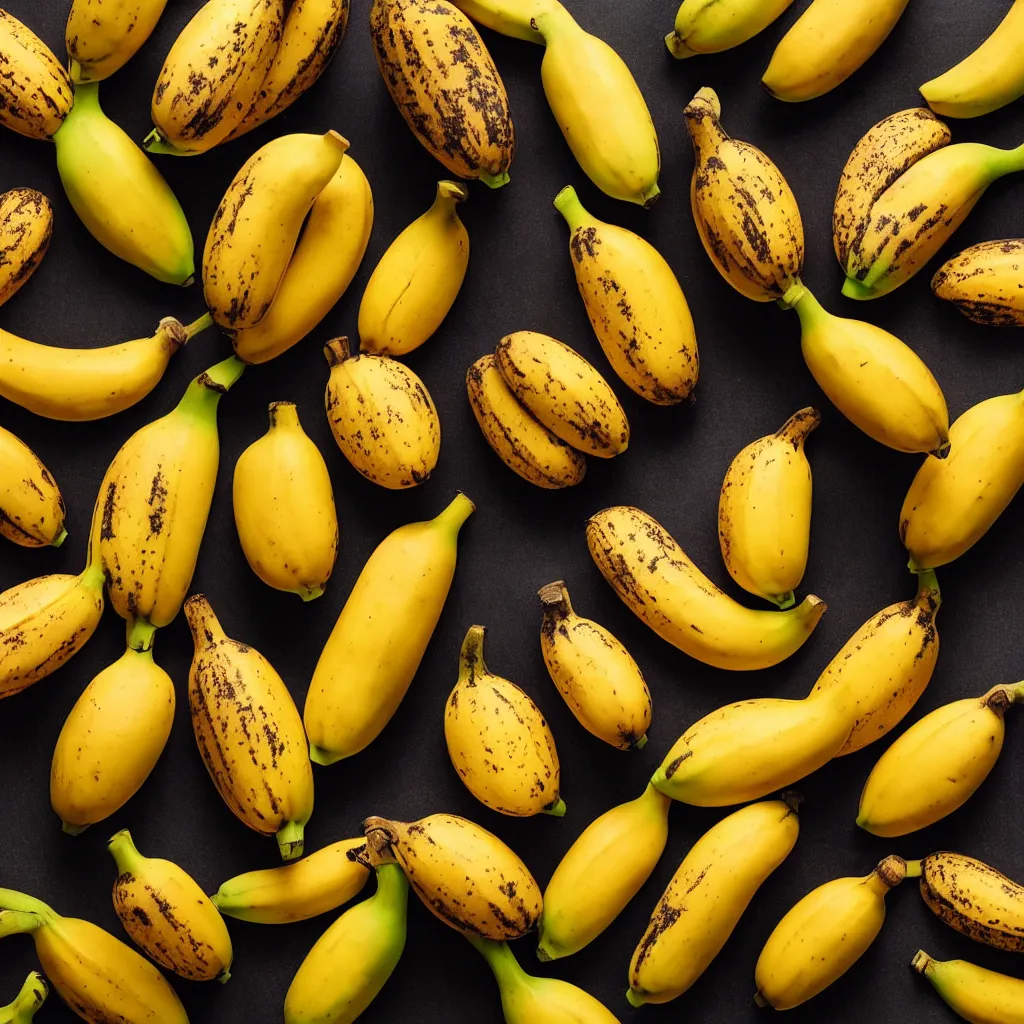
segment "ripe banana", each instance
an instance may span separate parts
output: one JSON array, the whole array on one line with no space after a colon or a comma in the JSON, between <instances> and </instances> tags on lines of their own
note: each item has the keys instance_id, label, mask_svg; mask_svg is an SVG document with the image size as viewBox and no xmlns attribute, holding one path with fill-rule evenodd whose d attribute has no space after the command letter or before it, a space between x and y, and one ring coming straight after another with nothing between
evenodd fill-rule
<instances>
[{"instance_id":1,"label":"ripe banana","mask_svg":"<svg viewBox=\"0 0 1024 1024\"><path fill-rule=\"evenodd\" d=\"M180 976L195 981L228 980L233 956L231 940L222 917L195 880L176 864L168 860L145 857L137 849L128 830L121 830L108 841L108 849L114 858L118 872L113 888L114 911L131 938L151 959Z\"/></svg>"},{"instance_id":2,"label":"ripe banana","mask_svg":"<svg viewBox=\"0 0 1024 1024\"><path fill-rule=\"evenodd\" d=\"M73 0L65 31L65 37L71 80L77 85L106 79L123 67L147 40L155 28L167 4L167 0Z\"/></svg>"},{"instance_id":3,"label":"ripe banana","mask_svg":"<svg viewBox=\"0 0 1024 1024\"><path fill-rule=\"evenodd\" d=\"M283 353L303 339L324 319L348 288L358 269L368 245L374 214L373 198L369 183L358 164L346 152L336 173L316 198L270 308L257 325L246 329L227 331L236 355L247 363L263 363Z\"/></svg>"},{"instance_id":4,"label":"ripe banana","mask_svg":"<svg viewBox=\"0 0 1024 1024\"><path fill-rule=\"evenodd\" d=\"M926 977L939 995L956 1014L973 1024L1024 1024L1024 981L991 971L962 960L936 961L920 949L912 960L911 967Z\"/></svg>"},{"instance_id":5,"label":"ripe banana","mask_svg":"<svg viewBox=\"0 0 1024 1024\"><path fill-rule=\"evenodd\" d=\"M640 797L612 808L593 821L578 837L557 866L544 892L543 911L538 929L537 957L542 961L550 961L578 952L601 934L616 918L651 875L663 852L668 838L668 812L671 801L649 785Z\"/></svg>"},{"instance_id":6,"label":"ripe banana","mask_svg":"<svg viewBox=\"0 0 1024 1024\"><path fill-rule=\"evenodd\" d=\"M304 719L312 760L324 766L362 751L378 735L396 711L414 677L442 611L454 575L459 531L476 506L461 492L435 519L401 526L382 541L365 564L320 655L306 697Z\"/></svg>"},{"instance_id":7,"label":"ripe banana","mask_svg":"<svg viewBox=\"0 0 1024 1024\"><path fill-rule=\"evenodd\" d=\"M880 932L885 919L885 896L908 875L908 865L899 856L889 856L879 863L875 870L864 878L840 878L824 884L805 896L780 921L764 946L756 966L757 1004L783 1010L799 1006L821 992L848 971L867 950Z\"/></svg>"},{"instance_id":8,"label":"ripe banana","mask_svg":"<svg viewBox=\"0 0 1024 1024\"><path fill-rule=\"evenodd\" d=\"M53 210L49 199L38 191L28 188L15 188L0 196L0 305L11 298L27 281L35 271L48 250L53 228Z\"/></svg>"},{"instance_id":9,"label":"ripe banana","mask_svg":"<svg viewBox=\"0 0 1024 1024\"><path fill-rule=\"evenodd\" d=\"M699 90L684 110L684 117L694 150L695 164L691 182L691 206L697 231L707 254L718 271L733 288L754 301L765 302L781 299L799 279L804 259L804 234L801 216L794 194L780 170L768 156L751 144L728 137L720 123L721 105L715 90L705 87Z\"/></svg>"},{"instance_id":10,"label":"ripe banana","mask_svg":"<svg viewBox=\"0 0 1024 1024\"><path fill-rule=\"evenodd\" d=\"M305 920L337 908L351 899L363 888L371 870L365 863L366 849L365 839L360 837L334 843L292 863L273 868L251 871L225 881L211 899L221 914L253 923L280 924Z\"/></svg>"},{"instance_id":11,"label":"ripe banana","mask_svg":"<svg viewBox=\"0 0 1024 1024\"><path fill-rule=\"evenodd\" d=\"M60 546L66 538L64 501L55 480L37 455L13 433L0 426L0 535L23 547Z\"/></svg>"},{"instance_id":12,"label":"ripe banana","mask_svg":"<svg viewBox=\"0 0 1024 1024\"><path fill-rule=\"evenodd\" d=\"M515 149L515 134L505 87L492 58L474 25L449 0L373 0L370 15L371 35L378 66L390 95L419 142L454 175L461 178L478 179L496 189L509 181L508 171Z\"/></svg>"},{"instance_id":13,"label":"ripe banana","mask_svg":"<svg viewBox=\"0 0 1024 1024\"><path fill-rule=\"evenodd\" d=\"M804 448L807 437L820 423L819 411L809 407L796 412L777 432L749 444L733 459L722 484L718 512L718 532L723 559L731 576L744 590L787 609L795 603L794 591L804 577L808 554L812 506L812 476Z\"/></svg>"},{"instance_id":14,"label":"ripe banana","mask_svg":"<svg viewBox=\"0 0 1024 1024\"><path fill-rule=\"evenodd\" d=\"M305 602L321 596L333 570L337 553L338 523L329 471L318 448L302 430L294 402L273 402L269 407L270 430L246 449L236 463L233 480L234 517L242 549L253 571L271 588L298 594Z\"/></svg>"},{"instance_id":15,"label":"ripe banana","mask_svg":"<svg viewBox=\"0 0 1024 1024\"><path fill-rule=\"evenodd\" d=\"M36 1013L48 996L48 987L42 976L37 972L31 972L27 977L15 999L8 1005L0 1008L0 1024L29 1024L34 1018Z\"/></svg>"},{"instance_id":16,"label":"ripe banana","mask_svg":"<svg viewBox=\"0 0 1024 1024\"><path fill-rule=\"evenodd\" d=\"M656 906L630 963L627 999L634 1006L667 1003L683 994L697 981L724 946L759 888L792 851L799 834L798 797L790 792L781 800L755 803L729 815L704 834L688 852Z\"/></svg>"},{"instance_id":17,"label":"ripe banana","mask_svg":"<svg viewBox=\"0 0 1024 1024\"><path fill-rule=\"evenodd\" d=\"M476 22L502 34L534 43L543 44L543 38L536 26L536 17L553 6L558 0L453 0L456 6Z\"/></svg>"},{"instance_id":18,"label":"ripe banana","mask_svg":"<svg viewBox=\"0 0 1024 1024\"><path fill-rule=\"evenodd\" d=\"M402 231L385 252L369 279L359 306L358 329L361 347L366 352L400 357L419 347L435 333L452 307L462 286L469 260L469 236L458 215L457 205L468 198L468 187L457 182L442 181L437 184L436 197L430 209Z\"/></svg>"},{"instance_id":19,"label":"ripe banana","mask_svg":"<svg viewBox=\"0 0 1024 1024\"><path fill-rule=\"evenodd\" d=\"M932 278L931 289L937 297L951 302L971 321L991 326L1024 326L1024 296L1019 286L1024 268L1024 239L1005 239L979 243L964 250L943 264Z\"/></svg>"},{"instance_id":20,"label":"ripe banana","mask_svg":"<svg viewBox=\"0 0 1024 1024\"><path fill-rule=\"evenodd\" d=\"M303 225L316 198L336 175L349 143L333 129L321 136L303 133L280 136L257 150L234 176L214 216L206 240L202 265L204 297L215 323L235 331L259 324L271 307L296 248Z\"/></svg>"},{"instance_id":21,"label":"ripe banana","mask_svg":"<svg viewBox=\"0 0 1024 1024\"><path fill-rule=\"evenodd\" d=\"M445 705L444 732L451 763L470 792L484 805L504 815L525 817L544 812L560 818L565 814L565 804L560 795L560 767L553 736L539 708L529 696L513 683L488 671L483 654L485 627L471 626L461 646L458 680Z\"/></svg>"},{"instance_id":22,"label":"ripe banana","mask_svg":"<svg viewBox=\"0 0 1024 1024\"><path fill-rule=\"evenodd\" d=\"M827 607L813 594L789 611L755 611L741 606L712 583L686 555L675 540L653 518L638 508L619 506L599 511L587 521L586 534L591 556L620 599L659 636L699 661L728 670L753 670L768 667L786 659L804 644Z\"/></svg>"},{"instance_id":23,"label":"ripe banana","mask_svg":"<svg viewBox=\"0 0 1024 1024\"><path fill-rule=\"evenodd\" d=\"M114 1021L124 1024L188 1024L187 1014L174 991L157 968L125 944L101 928L85 920L63 917L38 899L9 889L0 889L0 937L28 932L34 941L36 954L51 985L77 1015L91 1024Z\"/></svg>"},{"instance_id":24,"label":"ripe banana","mask_svg":"<svg viewBox=\"0 0 1024 1024\"><path fill-rule=\"evenodd\" d=\"M412 370L391 357L362 353L351 355L347 337L329 341L323 352L331 369L325 396L327 414L333 435L341 451L356 470L372 482L392 490L414 487L424 482L436 467L440 451L440 423L435 405L423 382Z\"/></svg>"},{"instance_id":25,"label":"ripe banana","mask_svg":"<svg viewBox=\"0 0 1024 1024\"><path fill-rule=\"evenodd\" d=\"M20 134L37 139L53 138L72 106L73 99L71 82L61 63L43 42L26 25L0 8L0 51L4 56L5 71L0 83L0 124Z\"/></svg>"},{"instance_id":26,"label":"ripe banana","mask_svg":"<svg viewBox=\"0 0 1024 1024\"><path fill-rule=\"evenodd\" d=\"M664 38L669 51L677 59L703 54L721 52L744 43L765 29L789 7L794 0L703 0L683 0L675 17L674 29Z\"/></svg>"},{"instance_id":27,"label":"ripe banana","mask_svg":"<svg viewBox=\"0 0 1024 1024\"><path fill-rule=\"evenodd\" d=\"M519 331L501 338L496 348L495 363L518 401L545 427L562 440L581 451L602 458L610 458L625 451L629 441L629 425L623 408L609 385L596 369L574 350L553 338L531 331Z\"/></svg>"},{"instance_id":28,"label":"ripe banana","mask_svg":"<svg viewBox=\"0 0 1024 1024\"><path fill-rule=\"evenodd\" d=\"M464 935L497 940L515 939L527 933L536 923L541 910L541 892L533 876L518 856L497 837L469 820L449 814L435 814L411 824L372 817L363 822L371 861L395 861L400 865L417 896L436 917Z\"/></svg>"},{"instance_id":29,"label":"ripe banana","mask_svg":"<svg viewBox=\"0 0 1024 1024\"><path fill-rule=\"evenodd\" d=\"M237 818L262 835L275 835L283 861L289 861L303 856L303 830L313 811L313 778L300 717L285 683L264 656L248 645L227 637L206 597L196 593L186 601L185 612L195 645L188 690L193 729L202 759L218 792Z\"/></svg>"}]
</instances>

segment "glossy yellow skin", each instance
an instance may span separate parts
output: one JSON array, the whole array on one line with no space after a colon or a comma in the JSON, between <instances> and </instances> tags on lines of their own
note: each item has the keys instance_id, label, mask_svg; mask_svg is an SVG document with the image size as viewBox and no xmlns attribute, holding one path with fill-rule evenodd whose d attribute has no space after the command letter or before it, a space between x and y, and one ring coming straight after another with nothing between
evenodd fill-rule
<instances>
[{"instance_id":1,"label":"glossy yellow skin","mask_svg":"<svg viewBox=\"0 0 1024 1024\"><path fill-rule=\"evenodd\" d=\"M155 28L167 4L167 0L73 0L65 31L65 38L72 81L77 84L104 80L123 67L147 40Z\"/></svg>"},{"instance_id":2,"label":"glossy yellow skin","mask_svg":"<svg viewBox=\"0 0 1024 1024\"><path fill-rule=\"evenodd\" d=\"M65 507L60 491L53 477L35 453L13 433L0 426L0 535L21 546L30 548L61 544L66 536L64 525Z\"/></svg>"},{"instance_id":3,"label":"glossy yellow skin","mask_svg":"<svg viewBox=\"0 0 1024 1024\"><path fill-rule=\"evenodd\" d=\"M60 61L31 29L7 12L3 10L0 14L0 51L5 55L7 71L0 92L0 124L20 134L37 139L50 139L61 126L73 102L71 82Z\"/></svg>"},{"instance_id":4,"label":"glossy yellow skin","mask_svg":"<svg viewBox=\"0 0 1024 1024\"><path fill-rule=\"evenodd\" d=\"M49 199L38 191L28 188L15 188L0 195L0 242L4 255L0 273L0 305L11 298L29 279L45 256L51 239L53 226L53 209Z\"/></svg>"},{"instance_id":5,"label":"glossy yellow skin","mask_svg":"<svg viewBox=\"0 0 1024 1024\"><path fill-rule=\"evenodd\" d=\"M0 1024L30 1024L38 1010L46 1000L49 990L43 977L37 972L31 972L27 977L15 999L8 1005L0 1008Z\"/></svg>"},{"instance_id":6,"label":"glossy yellow skin","mask_svg":"<svg viewBox=\"0 0 1024 1024\"><path fill-rule=\"evenodd\" d=\"M673 56L680 59L700 54L717 53L742 44L765 29L789 7L793 0L682 0L676 15L673 31L666 36L666 45Z\"/></svg>"},{"instance_id":7,"label":"glossy yellow skin","mask_svg":"<svg viewBox=\"0 0 1024 1024\"><path fill-rule=\"evenodd\" d=\"M937 270L930 285L936 297L951 302L969 319L988 326L1024 326L1024 296L1018 286L1024 255L1024 238L985 241L969 247L951 258Z\"/></svg>"},{"instance_id":8,"label":"glossy yellow skin","mask_svg":"<svg viewBox=\"0 0 1024 1024\"><path fill-rule=\"evenodd\" d=\"M925 976L939 995L955 1013L972 1024L1024 1024L1024 980L997 973L962 960L936 961L920 949L912 961L912 968Z\"/></svg>"}]
</instances>

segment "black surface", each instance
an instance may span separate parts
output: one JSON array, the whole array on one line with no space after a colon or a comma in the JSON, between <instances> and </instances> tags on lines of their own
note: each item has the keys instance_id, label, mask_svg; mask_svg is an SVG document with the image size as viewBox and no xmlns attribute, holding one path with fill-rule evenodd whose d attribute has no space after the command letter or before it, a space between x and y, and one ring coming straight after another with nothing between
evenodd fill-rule
<instances>
[{"instance_id":1,"label":"black surface","mask_svg":"<svg viewBox=\"0 0 1024 1024\"><path fill-rule=\"evenodd\" d=\"M441 465L428 483L404 494L380 490L358 476L333 444L321 403L328 369L319 349L329 337L354 331L359 296L374 263L397 232L428 206L442 169L420 148L392 105L375 67L367 29L368 0L355 0L349 35L328 75L288 113L239 141L192 160L157 159L187 211L200 253L211 215L234 172L257 146L284 131L340 129L373 184L378 214L367 258L349 293L312 337L268 366L251 368L221 405L222 471L193 586L209 595L229 634L255 644L280 670L301 706L317 655L364 560L389 529L438 512L460 487L479 505L463 532L457 576L440 625L409 695L389 727L364 754L316 773L316 810L307 831L309 850L354 833L369 813L410 820L443 809L466 815L498 833L524 857L542 885L576 835L600 812L637 794L669 745L688 724L720 704L749 695L803 696L834 652L868 615L915 590L895 528L901 500L920 460L884 449L851 426L824 399L800 360L796 316L744 300L719 279L696 239L687 197L692 158L680 111L699 85L719 90L726 130L769 151L795 189L807 228L807 282L831 310L882 324L920 351L943 387L953 417L981 399L1021 388L1022 332L974 326L929 294L927 271L893 295L861 306L843 298L830 238L831 199L842 164L858 137L880 117L919 102L916 86L959 60L994 27L1009 1L914 0L887 44L856 77L820 101L787 107L764 94L758 79L783 31L807 4L802 0L762 36L729 54L675 64L660 41L674 19L675 0L575 0L573 13L626 57L648 99L663 148L662 198L650 213L601 196L577 168L546 107L539 77L540 47L486 34L511 98L519 142L510 185L494 193L476 185L463 211L472 242L471 268L457 305L438 335L407 360L432 390L444 426ZM809 402L821 406L825 420L808 445L815 481L814 535L804 589L826 598L830 608L807 646L782 666L757 674L730 674L700 665L656 638L618 602L589 559L582 530L587 515L612 503L635 503L659 518L707 573L737 597L718 552L715 517L721 477L735 452ZM118 828L130 826L142 852L174 859L211 891L236 872L277 862L276 847L235 820L212 788L194 745L184 695L192 645L182 616L158 636L156 654L178 685L179 707L170 744L150 780L122 812L76 839L63 835L47 801L50 758L60 725L87 681L123 651L123 623L109 608L93 640L65 669L0 707L0 805L5 834L0 881L122 934L108 897L115 870L103 841ZM806 796L799 845L758 895L723 953L689 994L667 1007L632 1011L624 1002L627 964L652 907L690 844L722 814L675 806L669 846L653 878L608 932L573 958L541 967L528 937L513 946L528 970L570 979L602 998L622 1020L754 1021L752 970L761 945L782 914L807 890L834 876L865 873L889 851L916 857L945 846L976 855L1024 881L1024 849L1018 795L1024 786L1023 723L1010 720L1006 750L991 778L965 809L928 831L898 842L873 839L853 826L859 788L885 743L830 765L799 786ZM485 445L464 397L464 369L509 330L543 330L573 345L605 371L625 404L634 431L629 453L608 463L591 459L585 483L566 493L541 492L516 478ZM566 182L598 216L640 231L669 258L689 297L699 337L703 373L692 405L656 410L629 392L607 368L575 290L563 223L549 203ZM163 314L189 320L202 313L202 292L162 286L106 253L89 237L63 198L50 145L2 132L0 188L33 185L55 201L56 223L51 252L30 284L0 311L1 326L44 342L94 346L146 335ZM292 399L331 467L341 523L339 562L326 596L308 606L262 585L244 562L233 524L229 483L236 458L265 428L268 402ZM448 762L441 722L463 632L474 621L488 625L487 662L532 693L550 719L561 757L567 817L512 821L481 807L462 786ZM922 711L1024 675L1019 641L1024 584L1019 503L961 561L943 570L942 653ZM579 728L546 676L539 652L539 585L566 578L578 610L612 628L643 666L655 700L650 744L640 753L617 753ZM173 407L190 377L230 352L212 330L188 346L147 401L106 422L58 425L4 403L1 421L32 446L55 474L68 504L70 537L61 550L27 551L2 542L0 587L50 572L80 570L94 491L111 456L134 430ZM853 972L787 1021L928 1021L953 1019L907 963L919 945L941 958L961 956L1019 975L1023 961L973 945L936 922L909 883L890 896L887 928ZM405 957L366 1017L389 1022L498 1022L502 1016L488 968L470 946L412 901ZM195 1024L277 1021L289 979L331 916L278 929L230 922L237 957L229 985L175 983ZM165 52L200 2L172 0L153 40L100 91L105 109L137 139L147 132L150 91ZM1024 234L1024 179L994 184L943 255L980 240ZM982 119L952 124L955 139L1015 145L1024 137L1024 106L1019 103ZM66 0L8 0L7 6L62 54ZM12 996L35 961L30 940L18 937L0 946L0 1005ZM56 1023L74 1018L54 997L37 1019Z\"/></svg>"}]
</instances>

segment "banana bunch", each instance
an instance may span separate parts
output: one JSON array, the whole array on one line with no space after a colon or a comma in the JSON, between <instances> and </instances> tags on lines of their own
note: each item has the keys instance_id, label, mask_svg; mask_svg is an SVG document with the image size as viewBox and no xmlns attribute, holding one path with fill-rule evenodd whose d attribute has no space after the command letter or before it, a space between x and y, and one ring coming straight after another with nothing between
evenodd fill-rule
<instances>
[{"instance_id":1,"label":"banana bunch","mask_svg":"<svg viewBox=\"0 0 1024 1024\"><path fill-rule=\"evenodd\" d=\"M740 45L761 32L785 12L794 0L682 0L676 15L673 30L664 39L673 58L681 59L701 54L717 53Z\"/></svg>"},{"instance_id":2,"label":"banana bunch","mask_svg":"<svg viewBox=\"0 0 1024 1024\"><path fill-rule=\"evenodd\" d=\"M911 967L926 978L949 1007L962 1018L975 1024L1020 1024L1024 1019L1024 981L991 971L962 960L937 961L920 949L912 960Z\"/></svg>"},{"instance_id":3,"label":"banana bunch","mask_svg":"<svg viewBox=\"0 0 1024 1024\"><path fill-rule=\"evenodd\" d=\"M812 476L804 448L807 437L820 423L819 411L808 407L797 412L774 434L762 438L743 448L729 466L721 490L718 512L718 532L723 559L732 578L746 591L766 599L784 610L795 604L794 591L804 577L808 554L811 519Z\"/></svg>"},{"instance_id":4,"label":"banana bunch","mask_svg":"<svg viewBox=\"0 0 1024 1024\"><path fill-rule=\"evenodd\" d=\"M145 857L137 849L128 830L121 830L107 842L119 873L113 888L114 910L131 939L153 960L182 977L195 981L228 981L233 954L231 940L223 919L195 880L176 864L168 860Z\"/></svg>"},{"instance_id":5,"label":"banana bunch","mask_svg":"<svg viewBox=\"0 0 1024 1024\"><path fill-rule=\"evenodd\" d=\"M601 510L587 521L586 538L593 560L621 600L659 636L697 660L723 669L754 670L778 664L804 645L827 606L813 594L788 611L755 611L741 606L712 583L686 555L673 538L651 516L636 508L621 506Z\"/></svg>"},{"instance_id":6,"label":"banana bunch","mask_svg":"<svg viewBox=\"0 0 1024 1024\"><path fill-rule=\"evenodd\" d=\"M656 249L634 232L600 221L584 209L571 185L560 190L553 203L570 228L569 248L578 288L599 343L617 375L638 395L657 405L673 405L690 396L699 376L699 359L693 323L686 298L670 266Z\"/></svg>"},{"instance_id":7,"label":"banana bunch","mask_svg":"<svg viewBox=\"0 0 1024 1024\"><path fill-rule=\"evenodd\" d=\"M0 535L23 547L61 546L68 534L64 526L66 509L60 491L52 475L34 452L14 434L0 426Z\"/></svg>"},{"instance_id":8,"label":"banana bunch","mask_svg":"<svg viewBox=\"0 0 1024 1024\"><path fill-rule=\"evenodd\" d=\"M1024 239L1005 239L979 243L966 249L943 264L932 278L931 287L936 297L951 302L971 321L991 326L1024 326L1024 301L1019 284L1024 264Z\"/></svg>"},{"instance_id":9,"label":"banana bunch","mask_svg":"<svg viewBox=\"0 0 1024 1024\"><path fill-rule=\"evenodd\" d=\"M49 199L38 191L28 188L16 188L0 195L0 303L6 302L24 285L35 271L48 250L53 229L53 210Z\"/></svg>"},{"instance_id":10,"label":"banana bunch","mask_svg":"<svg viewBox=\"0 0 1024 1024\"><path fill-rule=\"evenodd\" d=\"M572 713L587 731L618 749L640 749L646 745L651 719L651 695L639 667L622 644L600 624L575 614L565 582L557 581L540 588L539 595L543 609L541 629L541 650L548 672Z\"/></svg>"},{"instance_id":11,"label":"banana bunch","mask_svg":"<svg viewBox=\"0 0 1024 1024\"><path fill-rule=\"evenodd\" d=\"M562 858L550 879L543 896L543 911L538 928L537 956L542 962L558 959L579 951L600 935L615 919L651 875L663 852L668 838L668 812L671 801L649 785L640 797L612 808L593 821L580 835Z\"/></svg>"},{"instance_id":12,"label":"banana bunch","mask_svg":"<svg viewBox=\"0 0 1024 1024\"><path fill-rule=\"evenodd\" d=\"M435 333L454 304L464 280L469 261L469 236L458 215L457 206L468 198L468 187L455 181L439 181L432 207L403 230L387 249L370 277L360 303L358 315L360 346L363 351L380 355L402 356L419 347Z\"/></svg>"},{"instance_id":13,"label":"banana bunch","mask_svg":"<svg viewBox=\"0 0 1024 1024\"><path fill-rule=\"evenodd\" d=\"M148 39L155 28L167 4L167 0L73 0L65 29L65 39L69 60L70 78L76 85L103 80L111 76L129 61Z\"/></svg>"},{"instance_id":14,"label":"banana bunch","mask_svg":"<svg viewBox=\"0 0 1024 1024\"><path fill-rule=\"evenodd\" d=\"M544 812L560 818L567 808L560 796L560 766L554 740L549 727L537 705L520 687L488 671L483 654L485 627L471 626L461 646L458 680L445 705L444 732L450 760L466 787L482 804L504 815L524 817Z\"/></svg>"},{"instance_id":15,"label":"banana bunch","mask_svg":"<svg viewBox=\"0 0 1024 1024\"><path fill-rule=\"evenodd\" d=\"M16 998L8 1005L0 1008L0 1024L30 1024L38 1010L47 998L48 992L48 987L42 976L37 972L31 972L25 980Z\"/></svg>"},{"instance_id":16,"label":"banana bunch","mask_svg":"<svg viewBox=\"0 0 1024 1024\"><path fill-rule=\"evenodd\" d=\"M268 585L282 591L297 593L305 602L321 596L333 570L337 553L338 523L329 471L319 450L302 429L294 402L273 402L269 409L270 427L266 434L248 447L237 460L233 478L233 503L235 523L243 551L253 571Z\"/></svg>"},{"instance_id":17,"label":"banana bunch","mask_svg":"<svg viewBox=\"0 0 1024 1024\"><path fill-rule=\"evenodd\" d=\"M632 1006L667 1003L686 992L700 977L722 949L759 888L791 852L799 835L798 796L789 792L780 800L751 804L721 820L691 847L657 904L630 963L627 998Z\"/></svg>"},{"instance_id":18,"label":"banana bunch","mask_svg":"<svg viewBox=\"0 0 1024 1024\"><path fill-rule=\"evenodd\" d=\"M25 933L31 934L40 964L51 985L80 1018L94 1024L114 1020L122 1024L189 1024L186 1012L174 991L157 968L125 944L101 928L87 921L62 916L38 899L9 889L0 889L0 937Z\"/></svg>"},{"instance_id":19,"label":"banana bunch","mask_svg":"<svg viewBox=\"0 0 1024 1024\"><path fill-rule=\"evenodd\" d=\"M22 135L41 140L53 138L73 106L73 92L71 82L61 63L36 34L12 15L0 8L0 51L4 56L5 72L0 82L0 124Z\"/></svg>"},{"instance_id":20,"label":"banana bunch","mask_svg":"<svg viewBox=\"0 0 1024 1024\"><path fill-rule=\"evenodd\" d=\"M442 611L455 573L458 535L463 524L476 506L460 492L435 519L401 526L380 543L363 568L320 655L306 697L303 716L312 760L324 766L357 753L373 741L394 714L411 684Z\"/></svg>"}]
</instances>

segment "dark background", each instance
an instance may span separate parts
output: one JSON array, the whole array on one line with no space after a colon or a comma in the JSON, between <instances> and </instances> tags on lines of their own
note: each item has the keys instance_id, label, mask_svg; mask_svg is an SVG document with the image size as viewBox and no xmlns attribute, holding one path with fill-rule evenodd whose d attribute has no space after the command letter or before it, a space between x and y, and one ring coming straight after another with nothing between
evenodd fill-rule
<instances>
[{"instance_id":1,"label":"dark background","mask_svg":"<svg viewBox=\"0 0 1024 1024\"><path fill-rule=\"evenodd\" d=\"M222 471L193 586L208 595L230 635L255 644L286 678L300 707L319 651L363 562L386 533L405 522L432 517L462 488L479 506L462 533L459 569L442 619L409 695L391 724L367 752L316 773L316 810L306 832L309 851L354 833L370 813L410 820L442 809L466 815L499 834L519 852L543 885L574 838L597 814L639 793L668 746L690 723L721 704L750 695L803 696L840 645L869 615L915 591L896 532L898 508L920 460L879 447L840 416L818 390L801 360L795 315L744 300L719 278L698 243L687 200L692 158L680 111L700 85L719 90L726 130L767 150L787 176L801 204L807 235L806 280L830 310L872 319L920 352L943 386L953 418L981 399L1021 388L1022 333L973 325L929 294L930 268L893 295L861 306L843 298L830 235L832 197L841 167L862 133L884 115L920 102L916 87L961 59L994 28L1010 1L914 0L889 40L863 70L824 99L793 107L770 99L758 82L774 45L808 2L800 0L759 38L724 55L673 62L660 41L673 22L676 0L575 0L573 13L621 52L640 82L661 137L663 196L651 212L603 197L579 171L546 106L539 76L541 48L485 32L510 95L519 143L508 186L493 193L475 184L463 212L473 245L466 285L442 330L408 360L434 395L444 429L440 465L427 484L407 492L385 492L362 479L336 450L323 411L324 341L355 329L359 295L375 262L400 229L429 206L442 169L416 142L392 104L375 67L367 26L369 0L354 0L348 36L327 75L289 111L254 133L199 158L156 158L189 214L199 254L215 207L236 170L258 146L281 132L340 130L372 183L378 212L368 255L349 292L311 337L269 365L251 368L221 405ZM704 571L738 598L717 551L716 510L721 477L735 452L811 402L825 414L808 447L816 484L813 538L804 589L826 598L830 609L805 647L785 664L756 675L730 674L701 665L662 642L620 604L589 559L582 527L588 514L613 503L637 503L665 524ZM158 636L155 655L179 685L178 717L167 750L145 787L119 814L75 839L62 834L48 801L49 759L62 722L88 680L123 651L123 623L109 609L92 641L65 669L0 706L3 842L0 881L123 935L109 900L115 868L103 841L128 826L143 852L180 862L210 892L237 872L277 863L276 844L246 829L221 803L195 749L184 692L192 646L182 615ZM790 858L764 886L720 957L687 996L665 1008L630 1009L623 998L631 952L662 889L689 847L723 812L674 806L668 848L654 876L614 925L585 951L553 965L538 965L531 936L513 945L527 969L569 979L600 997L622 1019L754 1021L752 970L761 946L782 914L808 890L836 876L865 873L890 851L916 858L943 846L963 850L1024 881L1019 793L1024 789L1023 724L1011 719L1002 761L967 807L929 831L891 843L854 827L859 788L886 743L831 764L803 783L802 837ZM633 430L629 453L610 462L591 459L584 483L565 493L535 490L501 464L476 428L464 393L464 370L506 333L529 327L571 343L607 374L628 411ZM549 204L567 182L599 217L639 230L668 258L684 286L696 321L703 371L694 403L662 410L642 402L613 376L593 336L574 284L564 223ZM50 145L1 133L0 188L36 186L55 202L52 250L29 285L0 311L0 326L46 343L93 347L147 335L164 314L188 321L203 312L200 286L177 292L114 258L90 238L63 197ZM266 407L273 400L293 400L332 471L341 526L338 566L325 596L309 606L264 586L244 562L233 524L230 476L239 453L266 429ZM448 761L442 730L442 704L455 680L459 642L474 621L488 626L487 662L531 693L549 717L562 760L565 819L510 820L481 807L461 785ZM1014 505L974 549L940 574L942 654L921 712L1023 675L1019 630L1024 587L1020 505ZM174 359L162 384L141 404L104 422L60 425L4 403L1 422L31 445L55 474L67 502L69 537L63 548L31 551L3 542L0 587L45 573L80 571L95 490L110 459L132 431L173 408L191 376L230 353L226 340L209 330ZM610 627L636 656L654 693L654 718L646 750L621 754L578 726L546 676L539 650L538 586L566 579L578 610ZM939 958L966 957L1007 972L1024 972L1022 960L972 944L938 923L909 884L891 893L886 930L852 973L787 1020L844 1022L953 1019L908 962L919 945ZM500 1022L497 992L481 957L412 899L405 957L367 1015L386 1022ZM237 959L228 986L173 981L196 1024L276 1021L294 970L333 915L279 928L230 921ZM150 93L164 55L200 0L171 0L154 38L100 91L105 110L137 140L148 131ZM940 259L978 240L1024 234L1024 179L995 183ZM952 125L955 139L1014 146L1024 138L1024 106L1020 102L989 116ZM66 0L8 0L7 6L62 56ZM28 938L9 938L0 956L0 1004L11 998L35 960ZM69 1022L73 1017L54 997L38 1019Z\"/></svg>"}]
</instances>

